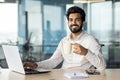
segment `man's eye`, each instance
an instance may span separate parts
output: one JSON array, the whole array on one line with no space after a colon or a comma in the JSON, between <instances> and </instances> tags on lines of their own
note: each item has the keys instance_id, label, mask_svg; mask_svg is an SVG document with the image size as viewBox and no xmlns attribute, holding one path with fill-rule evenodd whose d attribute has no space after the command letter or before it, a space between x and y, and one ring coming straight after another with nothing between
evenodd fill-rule
<instances>
[{"instance_id":1,"label":"man's eye","mask_svg":"<svg viewBox=\"0 0 120 80\"><path fill-rule=\"evenodd\" d=\"M74 20L70 19L69 19L70 22Z\"/></svg>"},{"instance_id":2,"label":"man's eye","mask_svg":"<svg viewBox=\"0 0 120 80\"><path fill-rule=\"evenodd\" d=\"M76 21L81 21L81 19L76 19Z\"/></svg>"}]
</instances>

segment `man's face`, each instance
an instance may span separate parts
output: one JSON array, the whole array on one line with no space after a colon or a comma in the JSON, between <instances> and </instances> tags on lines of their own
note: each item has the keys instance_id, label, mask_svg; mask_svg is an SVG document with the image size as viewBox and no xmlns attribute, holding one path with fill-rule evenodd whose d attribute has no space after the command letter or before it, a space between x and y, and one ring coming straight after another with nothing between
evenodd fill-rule
<instances>
[{"instance_id":1,"label":"man's face","mask_svg":"<svg viewBox=\"0 0 120 80\"><path fill-rule=\"evenodd\" d=\"M72 33L77 33L81 31L82 30L83 22L81 19L81 15L78 13L73 13L69 15L68 23L69 29L70 29Z\"/></svg>"}]
</instances>

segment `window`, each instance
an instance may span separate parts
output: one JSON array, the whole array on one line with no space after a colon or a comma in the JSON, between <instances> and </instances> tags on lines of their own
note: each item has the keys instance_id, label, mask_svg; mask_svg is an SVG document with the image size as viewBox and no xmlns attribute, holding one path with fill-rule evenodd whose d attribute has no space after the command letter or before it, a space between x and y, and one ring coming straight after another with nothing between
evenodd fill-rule
<instances>
[{"instance_id":1,"label":"window","mask_svg":"<svg viewBox=\"0 0 120 80\"><path fill-rule=\"evenodd\" d=\"M120 10L120 2L117 2L113 3L112 1L108 1L106 2L96 3L92 3L90 7L91 7L90 18L90 31L92 35L93 35L101 41L99 42L106 45L102 48L103 52L104 55L107 61L107 67L110 68L120 67L120 53L119 55L120 49L120 28L119 30L120 23L119 25L120 19L119 21L120 15L119 16Z\"/></svg>"},{"instance_id":2,"label":"window","mask_svg":"<svg viewBox=\"0 0 120 80\"><path fill-rule=\"evenodd\" d=\"M18 26L17 28L18 24L18 11L17 4L15 3L0 3L0 44L4 43L8 43L6 44L11 43L16 43L17 39L17 33L19 32L17 30Z\"/></svg>"}]
</instances>

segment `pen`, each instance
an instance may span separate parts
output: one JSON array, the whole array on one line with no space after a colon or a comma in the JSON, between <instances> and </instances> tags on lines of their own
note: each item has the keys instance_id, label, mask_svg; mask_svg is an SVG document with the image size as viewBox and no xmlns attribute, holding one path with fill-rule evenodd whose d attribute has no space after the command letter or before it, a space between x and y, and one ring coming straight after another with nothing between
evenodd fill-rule
<instances>
[{"instance_id":1,"label":"pen","mask_svg":"<svg viewBox=\"0 0 120 80\"><path fill-rule=\"evenodd\" d=\"M76 74L77 73L74 73L74 77Z\"/></svg>"}]
</instances>

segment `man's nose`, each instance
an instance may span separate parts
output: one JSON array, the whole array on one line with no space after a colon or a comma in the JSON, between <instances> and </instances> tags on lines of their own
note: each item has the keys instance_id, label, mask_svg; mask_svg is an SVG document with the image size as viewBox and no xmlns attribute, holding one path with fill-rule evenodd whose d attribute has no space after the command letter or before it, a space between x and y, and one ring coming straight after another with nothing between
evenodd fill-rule
<instances>
[{"instance_id":1,"label":"man's nose","mask_svg":"<svg viewBox=\"0 0 120 80\"><path fill-rule=\"evenodd\" d=\"M72 23L75 24L76 22L76 20L73 20Z\"/></svg>"}]
</instances>

